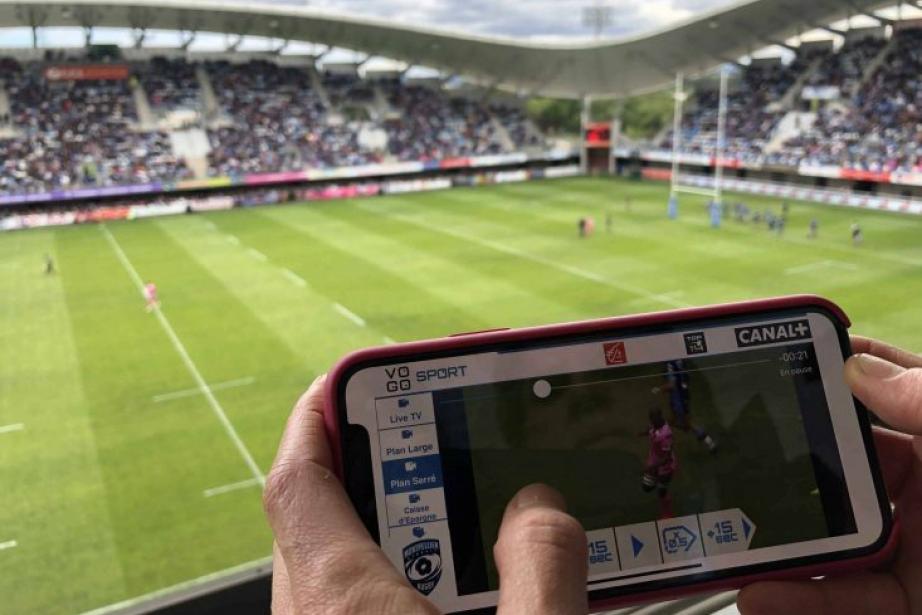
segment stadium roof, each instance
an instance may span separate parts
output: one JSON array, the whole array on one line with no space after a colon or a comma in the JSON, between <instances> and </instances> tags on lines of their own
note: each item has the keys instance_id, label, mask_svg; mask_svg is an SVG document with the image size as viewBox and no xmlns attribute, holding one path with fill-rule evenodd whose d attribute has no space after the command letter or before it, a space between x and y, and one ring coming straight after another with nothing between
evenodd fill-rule
<instances>
[{"instance_id":1,"label":"stadium roof","mask_svg":"<svg viewBox=\"0 0 922 615\"><path fill-rule=\"evenodd\" d=\"M210 0L51 0L0 0L0 27L90 26L211 32L269 37L323 44L433 67L504 89L558 97L599 96L622 96L654 90L670 82L678 70L694 76L773 44L778 44L805 31L892 4L894 0L747 0L653 33L586 44L541 44L509 38L492 37L397 24L378 19L335 15L310 7L261 3L223 3Z\"/></svg>"}]
</instances>

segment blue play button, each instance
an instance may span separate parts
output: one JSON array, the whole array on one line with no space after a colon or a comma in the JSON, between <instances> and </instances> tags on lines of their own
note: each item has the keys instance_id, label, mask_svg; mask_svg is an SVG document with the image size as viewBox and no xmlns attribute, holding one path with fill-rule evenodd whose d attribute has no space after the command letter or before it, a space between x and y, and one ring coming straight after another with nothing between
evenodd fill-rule
<instances>
[{"instance_id":1,"label":"blue play button","mask_svg":"<svg viewBox=\"0 0 922 615\"><path fill-rule=\"evenodd\" d=\"M740 520L742 520L742 524L745 537L748 539L750 535L752 528L745 517L744 517Z\"/></svg>"},{"instance_id":2,"label":"blue play button","mask_svg":"<svg viewBox=\"0 0 922 615\"><path fill-rule=\"evenodd\" d=\"M644 543L632 535L631 538L631 543L633 552L633 556L636 558L644 546Z\"/></svg>"}]
</instances>

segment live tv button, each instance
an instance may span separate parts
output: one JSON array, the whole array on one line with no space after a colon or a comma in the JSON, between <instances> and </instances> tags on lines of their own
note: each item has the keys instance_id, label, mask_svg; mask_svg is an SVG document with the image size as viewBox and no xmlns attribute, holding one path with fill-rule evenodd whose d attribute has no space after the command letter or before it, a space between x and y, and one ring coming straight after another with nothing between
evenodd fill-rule
<instances>
[{"instance_id":1,"label":"live tv button","mask_svg":"<svg viewBox=\"0 0 922 615\"><path fill-rule=\"evenodd\" d=\"M434 408L431 394L426 393L379 399L375 401L379 429L381 430L434 422Z\"/></svg>"}]
</instances>

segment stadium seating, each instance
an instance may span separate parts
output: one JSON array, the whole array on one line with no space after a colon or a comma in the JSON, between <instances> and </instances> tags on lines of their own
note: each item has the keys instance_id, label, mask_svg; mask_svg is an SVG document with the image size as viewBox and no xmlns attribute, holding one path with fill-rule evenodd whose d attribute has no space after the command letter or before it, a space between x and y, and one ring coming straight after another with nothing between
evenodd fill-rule
<instances>
[{"instance_id":1,"label":"stadium seating","mask_svg":"<svg viewBox=\"0 0 922 615\"><path fill-rule=\"evenodd\" d=\"M368 82L353 74L322 74L315 80L310 68L285 66L259 59L246 62L209 61L202 64L214 94L213 109L208 109L199 76L199 65L182 59L158 57L131 65L132 78L120 81L47 82L39 62L22 66L13 59L0 59L5 89L11 104L10 118L0 117L0 166L0 193L41 192L61 188L173 181L193 176L187 164L173 154L168 132L150 129L174 110L192 111L206 130L210 151L207 156L207 175L220 176L360 165L385 161L435 160L464 156L493 154L543 145L543 137L518 108L500 103L488 104L428 87L405 84L396 79ZM152 115L147 121L139 120L139 87ZM389 113L367 113L380 98ZM384 138L362 140L362 132L376 132Z\"/></svg>"},{"instance_id":2,"label":"stadium seating","mask_svg":"<svg viewBox=\"0 0 922 615\"><path fill-rule=\"evenodd\" d=\"M174 181L193 176L189 165L175 154L168 131L186 125L160 121L180 109L206 132L209 150L199 172L219 176L360 165L392 161L424 161L495 154L544 146L544 139L519 106L452 93L436 87L410 84L396 78L365 80L353 72L315 73L311 67L282 65L269 60L191 62L185 59L159 57L132 64L130 80L50 82L43 77L41 61L23 65L11 59L0 59L0 73L10 112L0 116L0 193L37 192L60 188ZM728 97L725 156L747 164L834 166L871 171L922 171L922 97L919 85L922 68L922 30L897 29L890 40L877 35L851 38L841 49L806 50L788 63L757 62L742 70ZM705 86L689 102L683 119L682 150L687 153L713 157L717 143L717 91ZM809 113L814 120L786 134L777 127L793 111ZM807 100L799 94L807 86L834 92L830 100ZM653 146L660 149L671 149L672 136L668 131Z\"/></svg>"},{"instance_id":3,"label":"stadium seating","mask_svg":"<svg viewBox=\"0 0 922 615\"><path fill-rule=\"evenodd\" d=\"M129 81L87 81L49 82L43 76L39 65L23 67L8 59L3 61L5 78L4 86L10 101L10 125L15 131L15 137L0 140L0 192L6 193L46 191L59 188L135 184L189 177L190 173L184 162L173 155L167 134L161 132L137 130L137 118Z\"/></svg>"},{"instance_id":4,"label":"stadium seating","mask_svg":"<svg viewBox=\"0 0 922 615\"><path fill-rule=\"evenodd\" d=\"M168 111L181 108L196 109L201 108L201 102L199 96L199 86L193 65L179 59L171 59L158 57L152 59L150 63L141 66L139 71L144 89L151 107L155 109Z\"/></svg>"},{"instance_id":5,"label":"stadium seating","mask_svg":"<svg viewBox=\"0 0 922 615\"><path fill-rule=\"evenodd\" d=\"M888 40L874 36L851 40L835 53L829 51L809 52L800 55L787 65L753 65L743 71L737 89L728 96L725 156L747 163L793 166L804 165L825 165L868 171L922 171L922 131L918 127L922 114L922 95L919 88L922 71L922 30L902 30L897 32L878 66L870 64L885 50ZM683 153L713 155L716 150L717 94L712 88L696 94L683 116ZM785 112L813 110L817 116L814 123L769 151L769 141ZM832 100L811 103L795 95L781 105L784 95L799 82L801 86L834 87L840 94ZM667 150L672 144L671 130L656 145Z\"/></svg>"}]
</instances>

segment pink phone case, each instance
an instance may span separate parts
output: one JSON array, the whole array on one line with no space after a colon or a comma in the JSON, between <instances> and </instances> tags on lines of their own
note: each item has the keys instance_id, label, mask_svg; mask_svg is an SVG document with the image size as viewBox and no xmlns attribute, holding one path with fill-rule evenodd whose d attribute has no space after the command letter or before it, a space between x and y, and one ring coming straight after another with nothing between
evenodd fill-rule
<instances>
[{"instance_id":1,"label":"pink phone case","mask_svg":"<svg viewBox=\"0 0 922 615\"><path fill-rule=\"evenodd\" d=\"M504 328L454 334L447 337L369 348L350 353L334 366L326 382L326 400L324 420L334 455L337 475L342 479L343 471L337 392L340 380L349 369L358 364L386 358L411 360L415 356L436 351L458 350L490 344L515 342L570 335L583 335L601 331L638 327L804 307L820 307L831 313L847 328L852 324L841 308L830 300L814 295L793 295L781 297L575 322L517 329ZM700 583L683 587L637 593L589 602L591 610L598 610L645 602L673 599L694 594L739 588L758 581L781 580L804 580L822 576L840 575L879 567L892 558L897 546L897 522L895 518L886 542L880 550L865 556L834 562L791 568Z\"/></svg>"}]
</instances>

